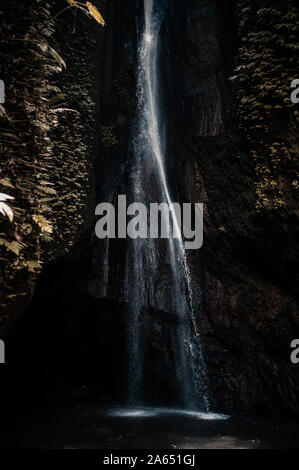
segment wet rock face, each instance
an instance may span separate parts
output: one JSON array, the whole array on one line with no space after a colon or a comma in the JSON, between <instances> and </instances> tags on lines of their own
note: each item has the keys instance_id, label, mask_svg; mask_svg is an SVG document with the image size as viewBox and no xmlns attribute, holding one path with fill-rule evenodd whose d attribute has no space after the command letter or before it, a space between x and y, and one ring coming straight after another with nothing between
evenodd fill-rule
<instances>
[{"instance_id":1,"label":"wet rock face","mask_svg":"<svg viewBox=\"0 0 299 470\"><path fill-rule=\"evenodd\" d=\"M178 320L175 314L161 311L156 311L149 308L144 317L143 334L142 333L143 343L144 362L143 381L143 390L144 394L143 399L150 404L170 406L183 406L181 399L181 392L178 388L177 379L175 372L176 362L176 353L174 346L178 344L177 337L179 329Z\"/></svg>"},{"instance_id":2,"label":"wet rock face","mask_svg":"<svg viewBox=\"0 0 299 470\"><path fill-rule=\"evenodd\" d=\"M296 305L294 258L295 251L294 234L296 230L291 212L283 218L274 214L262 218L255 210L255 175L251 156L239 147L238 130L230 128L228 111L235 98L230 96L227 78L230 73L230 65L234 56L233 17L228 9L224 10L219 1L211 17L191 15L192 20L186 33L186 45L188 52L185 59L186 92L183 155L179 165L180 187L187 200L198 200L205 203L204 247L197 253L191 253L190 262L202 291L202 302L199 320L204 337L212 400L217 408L224 410L260 410L274 412L281 410L291 413L298 413L299 369L290 362L290 344L292 339L298 336L298 309ZM193 96L188 92L188 84L192 84ZM201 84L196 94L195 83ZM199 7L202 2L193 2Z\"/></svg>"},{"instance_id":3,"label":"wet rock face","mask_svg":"<svg viewBox=\"0 0 299 470\"><path fill-rule=\"evenodd\" d=\"M231 38L233 27L233 17L230 6L230 2L226 2L225 8L221 2L214 1L194 0L186 6L186 19L184 41L184 83L185 91L184 100L185 118L192 126L193 136L208 135L212 136L218 135L223 128L228 101L227 70L232 54L233 45ZM230 22L230 28L226 27L228 22Z\"/></svg>"}]
</instances>

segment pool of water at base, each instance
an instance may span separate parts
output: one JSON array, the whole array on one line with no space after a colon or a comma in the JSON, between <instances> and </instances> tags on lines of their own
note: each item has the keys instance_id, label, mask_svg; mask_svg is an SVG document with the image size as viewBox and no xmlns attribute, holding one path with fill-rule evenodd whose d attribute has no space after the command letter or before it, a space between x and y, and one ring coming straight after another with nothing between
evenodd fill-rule
<instances>
[{"instance_id":1,"label":"pool of water at base","mask_svg":"<svg viewBox=\"0 0 299 470\"><path fill-rule=\"evenodd\" d=\"M164 408L142 407L128 408L118 407L100 408L95 405L77 405L56 409L23 410L21 414L12 412L7 414L1 440L1 448L62 449L255 449L262 448L271 449L280 448L289 449L299 448L299 423L283 423L271 419L230 417L226 415L214 413L202 413L197 411L172 408Z\"/></svg>"}]
</instances>

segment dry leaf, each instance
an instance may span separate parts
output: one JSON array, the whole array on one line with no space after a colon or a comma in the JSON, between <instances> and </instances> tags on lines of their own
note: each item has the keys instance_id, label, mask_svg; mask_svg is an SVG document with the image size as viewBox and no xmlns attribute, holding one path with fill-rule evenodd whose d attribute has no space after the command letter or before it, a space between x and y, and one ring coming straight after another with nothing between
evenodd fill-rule
<instances>
[{"instance_id":1,"label":"dry leaf","mask_svg":"<svg viewBox=\"0 0 299 470\"><path fill-rule=\"evenodd\" d=\"M4 202L1 201L0 204L0 212L5 216L7 216L11 223L13 220L14 216L13 211L9 205Z\"/></svg>"},{"instance_id":2,"label":"dry leaf","mask_svg":"<svg viewBox=\"0 0 299 470\"><path fill-rule=\"evenodd\" d=\"M0 201L14 200L13 199L15 198L11 196L4 193L0 193Z\"/></svg>"},{"instance_id":3,"label":"dry leaf","mask_svg":"<svg viewBox=\"0 0 299 470\"><path fill-rule=\"evenodd\" d=\"M5 116L6 115L6 111L4 107L0 104L0 116Z\"/></svg>"},{"instance_id":4,"label":"dry leaf","mask_svg":"<svg viewBox=\"0 0 299 470\"><path fill-rule=\"evenodd\" d=\"M51 54L55 60L60 64L58 65L64 66L62 67L66 68L66 64L64 60L62 58L53 48L49 46L49 51L50 49Z\"/></svg>"},{"instance_id":5,"label":"dry leaf","mask_svg":"<svg viewBox=\"0 0 299 470\"><path fill-rule=\"evenodd\" d=\"M88 1L87 0L86 5L89 11L94 18L100 25L105 26L106 24L103 17L102 16L98 10L93 4Z\"/></svg>"}]
</instances>

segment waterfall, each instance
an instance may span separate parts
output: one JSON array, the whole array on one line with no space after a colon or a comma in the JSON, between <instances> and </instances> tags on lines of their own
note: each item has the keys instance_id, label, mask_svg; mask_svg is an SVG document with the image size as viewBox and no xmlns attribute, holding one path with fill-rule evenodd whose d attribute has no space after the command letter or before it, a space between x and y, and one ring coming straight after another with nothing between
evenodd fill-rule
<instances>
[{"instance_id":1,"label":"waterfall","mask_svg":"<svg viewBox=\"0 0 299 470\"><path fill-rule=\"evenodd\" d=\"M201 342L195 319L192 290L192 282L182 237L176 212L172 210L171 215L173 228L180 237L162 240L137 238L128 242L125 283L126 296L129 301L128 324L128 361L129 365L128 396L130 405L141 405L143 398L143 382L144 354L142 336L144 309L146 307L173 312L178 319L177 328L172 347L176 351L174 369L179 394L185 408L200 408L206 411L209 409L206 386L206 375ZM133 151L133 163L130 172L131 195L133 201L147 203L154 201L167 203L171 207L172 199L168 181L165 157L165 146L163 116L160 91L161 85L159 77L159 38L164 12L155 0L144 0L144 27L140 34L138 48L138 81L137 86L138 112L132 145Z\"/></svg>"}]
</instances>

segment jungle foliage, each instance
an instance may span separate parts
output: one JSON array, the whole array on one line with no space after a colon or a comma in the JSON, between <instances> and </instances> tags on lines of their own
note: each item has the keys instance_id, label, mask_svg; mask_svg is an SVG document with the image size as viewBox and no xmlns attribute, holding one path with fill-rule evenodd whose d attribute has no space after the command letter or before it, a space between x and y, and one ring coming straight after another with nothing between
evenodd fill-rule
<instances>
[{"instance_id":1,"label":"jungle foliage","mask_svg":"<svg viewBox=\"0 0 299 470\"><path fill-rule=\"evenodd\" d=\"M236 2L236 11L239 29L240 45L233 77L231 77L236 97L234 113L237 126L241 132L240 137L246 150L250 152L254 162L256 174L256 206L258 211L278 210L283 211L289 201L295 198L294 192L298 191L298 143L296 139L296 128L298 124L299 112L298 105L291 103L291 82L298 77L299 63L298 33L299 29L299 11L294 1L286 0L245 0Z\"/></svg>"},{"instance_id":2,"label":"jungle foliage","mask_svg":"<svg viewBox=\"0 0 299 470\"><path fill-rule=\"evenodd\" d=\"M37 276L43 265L61 254L66 254L76 241L85 220L90 180L90 170L87 157L88 147L96 145L86 130L95 119L95 103L92 99L93 86L89 74L95 75L95 70L87 65L80 71L80 56L73 61L79 70L76 78L68 72L64 50L60 52L55 37L56 22L55 15L61 10L56 3L39 0L19 2L4 1L0 12L1 76L6 85L6 100L0 111L1 147L0 176L0 274L0 322L6 321L7 309L13 302L18 301L32 292ZM87 2L88 13L99 22L104 21L95 7ZM84 38L73 39L83 42Z\"/></svg>"}]
</instances>

